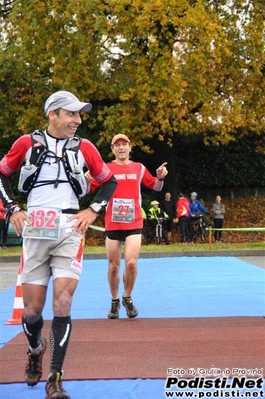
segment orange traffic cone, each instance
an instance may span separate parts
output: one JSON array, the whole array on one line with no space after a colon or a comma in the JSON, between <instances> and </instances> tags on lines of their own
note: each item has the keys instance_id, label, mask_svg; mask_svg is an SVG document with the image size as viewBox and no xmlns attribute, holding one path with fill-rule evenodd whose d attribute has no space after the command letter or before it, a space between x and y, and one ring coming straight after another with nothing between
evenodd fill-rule
<instances>
[{"instance_id":1,"label":"orange traffic cone","mask_svg":"<svg viewBox=\"0 0 265 399\"><path fill-rule=\"evenodd\" d=\"M21 324L21 320L24 309L24 307L22 295L21 276L20 274L21 270L21 264L19 267L15 295L13 310L12 318L8 320L5 324L10 325L12 325Z\"/></svg>"}]
</instances>

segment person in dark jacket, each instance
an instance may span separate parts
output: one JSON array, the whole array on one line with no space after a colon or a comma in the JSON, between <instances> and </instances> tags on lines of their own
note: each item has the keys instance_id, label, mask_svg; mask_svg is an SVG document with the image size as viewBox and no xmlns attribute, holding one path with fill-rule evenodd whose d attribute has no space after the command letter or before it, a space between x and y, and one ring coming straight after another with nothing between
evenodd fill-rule
<instances>
[{"instance_id":1,"label":"person in dark jacket","mask_svg":"<svg viewBox=\"0 0 265 399\"><path fill-rule=\"evenodd\" d=\"M217 196L216 197L216 201L213 205L213 208L212 208L214 216L214 227L218 229L222 229L224 220L225 208L225 207L221 202L221 196L219 195ZM220 230L215 230L214 233L215 243L221 243L222 233L222 231Z\"/></svg>"},{"instance_id":2,"label":"person in dark jacket","mask_svg":"<svg viewBox=\"0 0 265 399\"><path fill-rule=\"evenodd\" d=\"M0 238L2 235L2 248L4 249L8 248L6 247L7 237L8 223L7 223L5 215L5 211L3 203L1 199L0 200ZM1 250L1 245L0 248Z\"/></svg>"},{"instance_id":3,"label":"person in dark jacket","mask_svg":"<svg viewBox=\"0 0 265 399\"><path fill-rule=\"evenodd\" d=\"M171 193L166 191L164 200L161 203L161 208L168 216L168 218L164 220L164 226L167 233L168 241L171 242L172 232L173 222L174 216L175 218L176 209L175 205L171 198Z\"/></svg>"}]
</instances>

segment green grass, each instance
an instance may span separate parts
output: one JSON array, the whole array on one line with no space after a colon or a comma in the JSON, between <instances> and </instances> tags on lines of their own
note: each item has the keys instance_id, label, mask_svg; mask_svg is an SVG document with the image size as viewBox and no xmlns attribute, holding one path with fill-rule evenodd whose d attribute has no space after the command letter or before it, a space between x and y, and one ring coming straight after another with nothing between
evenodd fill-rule
<instances>
[{"instance_id":1,"label":"green grass","mask_svg":"<svg viewBox=\"0 0 265 399\"><path fill-rule=\"evenodd\" d=\"M182 246L178 244L172 244L167 246L162 244L160 245L153 244L147 245L142 245L141 252L170 252L174 251L178 252L191 251L208 251L210 248L208 243L205 244L197 243L194 245L188 245ZM216 251L223 250L265 250L265 242L251 242L249 243L230 243L216 244L212 244L211 249ZM0 256L9 256L20 255L21 251L21 247L17 246L18 247L9 247L0 251ZM105 248L102 244L102 246L85 246L84 253L105 253Z\"/></svg>"},{"instance_id":2,"label":"green grass","mask_svg":"<svg viewBox=\"0 0 265 399\"><path fill-rule=\"evenodd\" d=\"M144 252L163 251L168 252L175 251L179 252L188 251L208 251L209 249L214 250L246 250L250 250L265 249L265 242L263 243L234 243L212 244L211 249L208 243L205 244L197 243L193 245L186 245L172 244L167 246L163 245L143 245L140 252Z\"/></svg>"}]
</instances>

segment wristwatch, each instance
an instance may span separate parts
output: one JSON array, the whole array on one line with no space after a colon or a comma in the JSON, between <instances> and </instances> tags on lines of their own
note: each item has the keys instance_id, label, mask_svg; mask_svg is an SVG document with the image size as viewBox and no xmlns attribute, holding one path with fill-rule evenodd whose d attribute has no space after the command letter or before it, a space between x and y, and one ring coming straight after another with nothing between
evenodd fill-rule
<instances>
[{"instance_id":1,"label":"wristwatch","mask_svg":"<svg viewBox=\"0 0 265 399\"><path fill-rule=\"evenodd\" d=\"M13 215L13 214L22 210L17 204L13 205L12 204L9 208L8 206L7 214L9 217Z\"/></svg>"},{"instance_id":2,"label":"wristwatch","mask_svg":"<svg viewBox=\"0 0 265 399\"><path fill-rule=\"evenodd\" d=\"M104 200L100 203L96 203L96 202L91 204L89 207L90 208L96 213L98 214L106 207L107 203L108 202Z\"/></svg>"}]
</instances>

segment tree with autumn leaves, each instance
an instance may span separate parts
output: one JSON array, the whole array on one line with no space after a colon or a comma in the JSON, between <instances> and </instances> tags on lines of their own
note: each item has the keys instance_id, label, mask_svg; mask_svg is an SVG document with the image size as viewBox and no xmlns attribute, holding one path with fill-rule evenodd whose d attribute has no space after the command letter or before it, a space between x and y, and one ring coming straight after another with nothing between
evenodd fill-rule
<instances>
[{"instance_id":1,"label":"tree with autumn leaves","mask_svg":"<svg viewBox=\"0 0 265 399\"><path fill-rule=\"evenodd\" d=\"M115 133L124 133L129 135L134 145L139 147L144 158L153 153L152 159L168 160L171 174L176 177L177 161L175 155L179 141L199 136L205 145L224 146L245 136L252 135L257 151L265 153L264 134L265 86L264 27L265 4L262 0L102 0L72 0L58 1L23 0L18 1L6 1L8 12L1 11L2 44L0 51L0 130L2 137L10 138L46 126L46 120L42 108L45 100L54 90L70 90L84 101L89 100L93 105L93 112L85 117L81 135L95 138L97 146L104 146Z\"/></svg>"}]
</instances>

